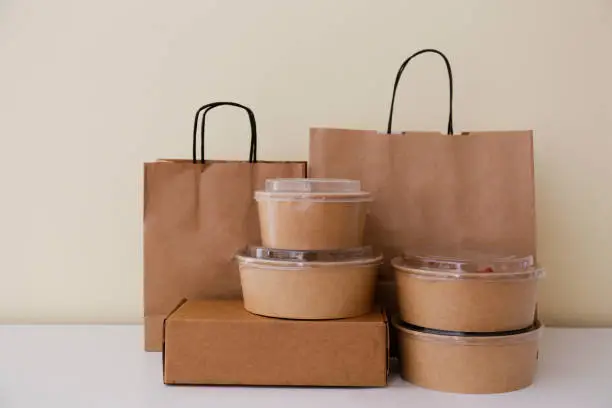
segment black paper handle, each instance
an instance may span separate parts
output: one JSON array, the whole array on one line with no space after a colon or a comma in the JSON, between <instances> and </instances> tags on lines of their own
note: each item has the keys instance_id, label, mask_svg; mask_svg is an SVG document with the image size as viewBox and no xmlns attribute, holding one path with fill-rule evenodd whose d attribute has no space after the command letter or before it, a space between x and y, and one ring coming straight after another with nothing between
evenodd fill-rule
<instances>
[{"instance_id":1,"label":"black paper handle","mask_svg":"<svg viewBox=\"0 0 612 408\"><path fill-rule=\"evenodd\" d=\"M447 133L452 136L453 132L453 79L451 67L448 58L441 52L435 49L424 49L416 52L405 60L400 67L396 76L393 91L387 128L387 132L389 135L392 131L392 124L395 100L397 90L401 76L406 66L411 60L419 55L426 53L434 53L442 57L444 61L448 71L450 95L449 108L449 115L447 127Z\"/></svg>"},{"instance_id":2,"label":"black paper handle","mask_svg":"<svg viewBox=\"0 0 612 408\"><path fill-rule=\"evenodd\" d=\"M249 157L249 162L253 163L257 162L257 130L255 116L252 110L246 106L235 102L213 102L200 107L197 111L195 115L193 133L192 157L193 163L197 163L197 141L198 119L202 112L202 117L200 125L200 163L205 163L204 142L206 114L212 109L221 106L233 106L245 110L248 116L251 130L250 148Z\"/></svg>"}]
</instances>

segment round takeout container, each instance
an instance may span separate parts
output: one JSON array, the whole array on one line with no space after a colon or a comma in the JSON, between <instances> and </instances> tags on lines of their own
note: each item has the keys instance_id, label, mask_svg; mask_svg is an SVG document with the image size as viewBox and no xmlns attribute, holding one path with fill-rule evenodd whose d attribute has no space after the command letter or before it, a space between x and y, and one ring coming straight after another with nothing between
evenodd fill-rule
<instances>
[{"instance_id":1,"label":"round takeout container","mask_svg":"<svg viewBox=\"0 0 612 408\"><path fill-rule=\"evenodd\" d=\"M492 333L449 332L427 329L403 323L396 314L392 321L398 332L399 340L401 371L402 378L416 385L440 391L475 394L500 393L512 391L527 387L532 384L537 365L539 339L542 331L541 323L536 322L520 330Z\"/></svg>"},{"instance_id":2,"label":"round takeout container","mask_svg":"<svg viewBox=\"0 0 612 408\"><path fill-rule=\"evenodd\" d=\"M363 234L369 203L372 199L370 194L361 190L361 182L356 180L330 179L272 179L266 180L264 191L256 191L255 196L258 206L263 247L302 250L315 250L349 248L359 247L363 245Z\"/></svg>"},{"instance_id":3,"label":"round takeout container","mask_svg":"<svg viewBox=\"0 0 612 408\"><path fill-rule=\"evenodd\" d=\"M398 294L398 301L402 320L414 325L440 330L475 332L495 332L520 329L528 326L533 323L536 307L537 280L543 275L543 270L536 265L532 256L522 257L494 257L472 254L462 257L418 256L406 255L393 259L392 264L395 270Z\"/></svg>"},{"instance_id":4,"label":"round takeout container","mask_svg":"<svg viewBox=\"0 0 612 408\"><path fill-rule=\"evenodd\" d=\"M281 250L259 247L251 247L236 256L238 261L245 309L255 314L273 317L295 319L334 319L352 317L366 314L372 310L378 266L382 263L382 256L375 255L370 247L365 247L332 251L307 251Z\"/></svg>"}]
</instances>

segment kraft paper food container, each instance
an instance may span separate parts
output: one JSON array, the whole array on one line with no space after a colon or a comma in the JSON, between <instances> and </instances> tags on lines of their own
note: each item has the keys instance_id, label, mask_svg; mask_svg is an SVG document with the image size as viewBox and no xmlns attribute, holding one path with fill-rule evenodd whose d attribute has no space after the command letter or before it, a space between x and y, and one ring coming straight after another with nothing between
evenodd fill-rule
<instances>
[{"instance_id":1,"label":"kraft paper food container","mask_svg":"<svg viewBox=\"0 0 612 408\"><path fill-rule=\"evenodd\" d=\"M331 251L305 251L279 250L260 247L249 247L243 254L237 254L245 309L255 314L272 317L295 319L335 319L359 316L370 312L373 306L378 266L382 263L382 256L376 255L370 247Z\"/></svg>"},{"instance_id":2,"label":"kraft paper food container","mask_svg":"<svg viewBox=\"0 0 612 408\"><path fill-rule=\"evenodd\" d=\"M256 192L255 196L258 206L263 247L302 250L315 250L363 247L363 238L366 215L372 198L368 192L361 191L361 182L356 180L328 179L270 179L266 181L265 190Z\"/></svg>"},{"instance_id":3,"label":"kraft paper food container","mask_svg":"<svg viewBox=\"0 0 612 408\"><path fill-rule=\"evenodd\" d=\"M401 376L407 381L419 386L436 390L449 392L475 394L503 393L524 388L532 384L537 366L538 346L542 328L539 322L532 323L529 327L519 330L496 333L482 333L448 332L426 329L403 323L396 314L392 322L398 332L400 349Z\"/></svg>"},{"instance_id":4,"label":"kraft paper food container","mask_svg":"<svg viewBox=\"0 0 612 408\"><path fill-rule=\"evenodd\" d=\"M400 313L403 321L418 326L441 330L476 332L494 332L520 329L528 326L533 322L536 307L537 281L543 274L543 270L536 265L532 256L499 258L470 254L469 257L414 256L406 255L393 259L392 263L396 276Z\"/></svg>"}]
</instances>

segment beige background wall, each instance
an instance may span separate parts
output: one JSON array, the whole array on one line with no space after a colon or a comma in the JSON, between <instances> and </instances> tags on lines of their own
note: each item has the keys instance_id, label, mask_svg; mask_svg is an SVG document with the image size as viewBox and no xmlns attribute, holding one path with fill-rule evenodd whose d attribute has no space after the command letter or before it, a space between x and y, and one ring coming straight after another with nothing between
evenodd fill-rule
<instances>
[{"instance_id":1,"label":"beige background wall","mask_svg":"<svg viewBox=\"0 0 612 408\"><path fill-rule=\"evenodd\" d=\"M237 100L255 109L260 131L260 157L267 159L306 159L309 125L384 129L394 71L405 57L420 48L435 47L446 52L454 65L456 84L456 130L535 128L540 257L549 274L542 288L541 313L550 325L612 325L612 34L612 3L608 0L534 0L392 1L335 0L179 1L33 1L1 0L0 5L0 275L0 322L137 322L141 315L141 162L162 157L189 157L192 115L199 105L216 100ZM399 128L442 130L445 125L447 89L443 65L433 55L414 62L400 88L396 124ZM247 154L246 120L236 113L217 111L208 131L210 158L245 158Z\"/></svg>"}]
</instances>

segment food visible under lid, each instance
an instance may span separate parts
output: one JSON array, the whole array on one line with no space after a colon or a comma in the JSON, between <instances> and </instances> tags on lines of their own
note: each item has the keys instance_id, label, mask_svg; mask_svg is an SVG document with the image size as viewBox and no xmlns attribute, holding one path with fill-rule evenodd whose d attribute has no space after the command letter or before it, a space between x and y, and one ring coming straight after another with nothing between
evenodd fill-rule
<instances>
[{"instance_id":1,"label":"food visible under lid","mask_svg":"<svg viewBox=\"0 0 612 408\"><path fill-rule=\"evenodd\" d=\"M287 263L299 265L310 265L336 263L337 264L347 264L354 263L371 265L382 262L382 256L378 254L369 246L345 249L329 250L294 250L278 249L255 246L251 246L235 256L241 262L246 262Z\"/></svg>"},{"instance_id":2,"label":"food visible under lid","mask_svg":"<svg viewBox=\"0 0 612 408\"><path fill-rule=\"evenodd\" d=\"M404 253L404 255L393 260L393 265L400 270L415 274L420 274L424 276L456 278L484 278L539 277L543 276L543 269L537 265L532 255L522 256L498 256L475 252L463 252L452 256L436 255L416 255L409 253Z\"/></svg>"},{"instance_id":3,"label":"food visible under lid","mask_svg":"<svg viewBox=\"0 0 612 408\"><path fill-rule=\"evenodd\" d=\"M301 199L323 201L371 201L371 195L367 192L361 190L361 182L358 180L340 179L324 178L280 178L266 180L264 191L255 191L255 197L257 200L276 199L288 199L297 200Z\"/></svg>"}]
</instances>

